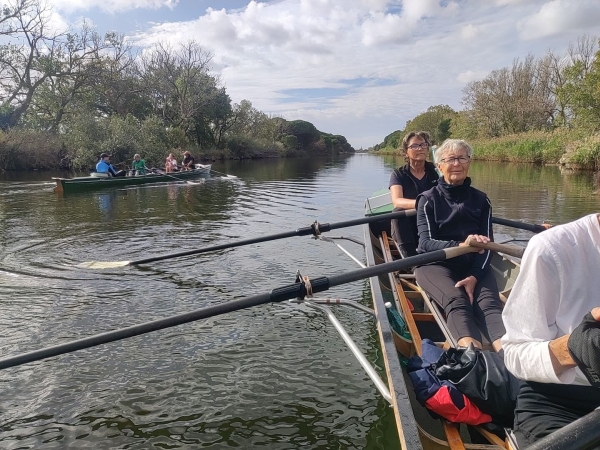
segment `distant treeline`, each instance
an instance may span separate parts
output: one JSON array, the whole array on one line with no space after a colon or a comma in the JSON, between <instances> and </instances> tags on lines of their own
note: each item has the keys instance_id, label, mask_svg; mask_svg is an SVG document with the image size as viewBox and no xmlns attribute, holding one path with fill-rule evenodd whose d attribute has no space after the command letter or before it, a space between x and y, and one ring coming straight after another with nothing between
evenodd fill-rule
<instances>
[{"instance_id":1,"label":"distant treeline","mask_svg":"<svg viewBox=\"0 0 600 450\"><path fill-rule=\"evenodd\" d=\"M83 169L93 166L102 152L111 154L113 163L128 163L135 153L140 153L149 164L162 165L168 152L188 150L198 159L246 158L354 152L344 137L320 132L309 122L272 117L254 108L248 99L233 105L218 76L210 72L211 55L193 40L174 49L160 44L142 52L130 45L122 35L111 33L101 36L85 24L77 31L59 33L50 29L51 9L41 0L9 0L0 12L0 35L4 44L0 45L0 170L59 168Z\"/></svg>"},{"instance_id":2,"label":"distant treeline","mask_svg":"<svg viewBox=\"0 0 600 450\"><path fill-rule=\"evenodd\" d=\"M431 133L434 143L439 144L449 137L465 139L474 145L477 158L495 160L543 163L560 163L570 167L596 170L600 169L600 51L598 38L583 35L574 43L570 44L567 53L561 56L550 53L538 59L530 55L523 60L516 59L511 66L493 71L483 80L469 83L463 90L463 111L455 111L447 105L432 106L425 112L408 121L404 130L398 130L385 137L383 142L369 150L387 153L399 151L404 133L413 130L425 130Z\"/></svg>"}]
</instances>

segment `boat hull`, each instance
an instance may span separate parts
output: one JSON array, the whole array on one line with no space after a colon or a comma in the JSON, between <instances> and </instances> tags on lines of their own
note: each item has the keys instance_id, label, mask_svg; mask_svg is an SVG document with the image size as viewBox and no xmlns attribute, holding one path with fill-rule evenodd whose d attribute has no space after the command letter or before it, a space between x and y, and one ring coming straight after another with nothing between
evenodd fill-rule
<instances>
[{"instance_id":1,"label":"boat hull","mask_svg":"<svg viewBox=\"0 0 600 450\"><path fill-rule=\"evenodd\" d=\"M166 182L183 181L208 175L210 173L211 165L205 165L200 168L190 171L175 172L171 174L158 174L154 173L141 176L111 177L109 178L87 177L69 178L53 178L57 184L53 191L56 193L74 193L114 187L120 187L132 185L139 185Z\"/></svg>"}]
</instances>

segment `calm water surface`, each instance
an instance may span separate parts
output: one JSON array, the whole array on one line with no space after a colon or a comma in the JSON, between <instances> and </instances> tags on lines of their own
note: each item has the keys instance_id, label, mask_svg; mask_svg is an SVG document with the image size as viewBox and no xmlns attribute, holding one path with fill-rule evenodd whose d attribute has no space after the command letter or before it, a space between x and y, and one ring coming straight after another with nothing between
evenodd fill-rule
<instances>
[{"instance_id":1,"label":"calm water surface","mask_svg":"<svg viewBox=\"0 0 600 450\"><path fill-rule=\"evenodd\" d=\"M349 158L324 160L300 159L218 163L213 168L239 177L202 179L196 184L175 184L98 192L60 197L53 194L48 174L5 175L0 181L0 357L8 356L262 292L293 282L297 270L312 277L335 275L358 267L332 244L299 237L133 267L105 270L77 269L77 263L93 260L131 260L309 226L313 221L334 222L361 217L365 198L386 185L391 171L400 159L358 155ZM0 372L0 449L60 449L64 448L125 449L173 448L316 449L382 449L397 446L393 419L386 405L325 317L300 305L278 304L262 306L74 353ZM556 167L474 163L471 172L475 185L489 194L497 216L534 222L546 220L561 223L600 209L590 173L562 175ZM359 311L339 309L337 315L371 362L382 370L374 322ZM368 286L362 281L331 289L326 296L370 302ZM362 229L352 228L330 233L362 239ZM344 245L362 259L362 247L349 243Z\"/></svg>"}]
</instances>

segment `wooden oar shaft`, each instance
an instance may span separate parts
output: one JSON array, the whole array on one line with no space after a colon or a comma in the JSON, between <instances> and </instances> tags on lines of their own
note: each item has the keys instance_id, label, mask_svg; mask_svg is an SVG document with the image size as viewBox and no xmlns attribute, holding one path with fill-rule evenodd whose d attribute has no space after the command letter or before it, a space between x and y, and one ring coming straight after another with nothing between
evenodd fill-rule
<instances>
[{"instance_id":1,"label":"wooden oar shaft","mask_svg":"<svg viewBox=\"0 0 600 450\"><path fill-rule=\"evenodd\" d=\"M500 244L493 242L484 243L478 242L474 240L468 240L469 246L492 251L499 252L515 257L522 258L525 248L517 246L512 245Z\"/></svg>"},{"instance_id":2,"label":"wooden oar shaft","mask_svg":"<svg viewBox=\"0 0 600 450\"><path fill-rule=\"evenodd\" d=\"M78 340L50 347L11 357L0 359L0 369L12 367L100 345L199 320L271 302L278 302L306 296L307 292L305 283L296 283L274 289L270 292L214 305L190 312L103 333ZM475 251L473 248L465 246L440 250L366 268L330 277L313 278L310 282L312 292L317 293L325 291L331 287L421 265L443 260Z\"/></svg>"},{"instance_id":3,"label":"wooden oar shaft","mask_svg":"<svg viewBox=\"0 0 600 450\"><path fill-rule=\"evenodd\" d=\"M306 236L315 234L319 232L326 232L335 229L343 228L396 218L412 216L416 215L416 210L406 210L375 216L364 217L343 222L318 224L316 221L312 226L296 229L296 230L242 240L218 245L159 256L130 261L128 265L136 265L180 257L204 253L231 248L297 236Z\"/></svg>"}]
</instances>

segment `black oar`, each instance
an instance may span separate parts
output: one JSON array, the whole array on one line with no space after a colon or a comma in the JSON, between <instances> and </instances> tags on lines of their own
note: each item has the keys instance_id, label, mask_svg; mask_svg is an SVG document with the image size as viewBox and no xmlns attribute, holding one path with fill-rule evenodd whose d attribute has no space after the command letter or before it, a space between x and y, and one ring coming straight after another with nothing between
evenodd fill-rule
<instances>
[{"instance_id":1,"label":"black oar","mask_svg":"<svg viewBox=\"0 0 600 450\"><path fill-rule=\"evenodd\" d=\"M107 332L67 343L54 346L11 357L0 359L0 369L12 367L83 349L92 347L199 320L272 302L279 302L296 298L304 298L307 294L307 290L313 293L317 293L325 291L332 287L417 266L451 258L471 252L477 251L481 248L466 246L459 246L432 252L345 273L328 277L321 277L310 280L310 286L300 282L274 289L270 292L227 302L199 309L191 312L173 316L117 330ZM514 246L496 244L507 249ZM479 244L484 249L486 244Z\"/></svg>"},{"instance_id":2,"label":"black oar","mask_svg":"<svg viewBox=\"0 0 600 450\"><path fill-rule=\"evenodd\" d=\"M525 223L523 222L506 219L496 217L492 217L492 222L497 224L519 229L527 230L535 233L539 233L546 230L551 226L547 225L542 225Z\"/></svg>"},{"instance_id":3,"label":"black oar","mask_svg":"<svg viewBox=\"0 0 600 450\"><path fill-rule=\"evenodd\" d=\"M524 450L588 450L597 449L600 442L600 427L597 426L600 421L600 407L571 423L539 440Z\"/></svg>"},{"instance_id":4,"label":"black oar","mask_svg":"<svg viewBox=\"0 0 600 450\"><path fill-rule=\"evenodd\" d=\"M373 216L365 217L337 223L328 223L320 224L316 222L310 226L302 228L292 231L269 235L207 247L199 249L194 249L182 252L174 253L132 261L98 261L86 262L79 264L80 267L101 269L108 268L112 268L143 264L162 260L169 259L236 247L297 236L317 235L321 232L326 232L331 230L380 221L384 221L396 218L412 216L416 214L416 210L408 210Z\"/></svg>"}]
</instances>

